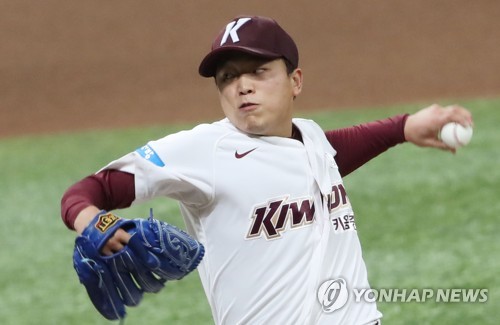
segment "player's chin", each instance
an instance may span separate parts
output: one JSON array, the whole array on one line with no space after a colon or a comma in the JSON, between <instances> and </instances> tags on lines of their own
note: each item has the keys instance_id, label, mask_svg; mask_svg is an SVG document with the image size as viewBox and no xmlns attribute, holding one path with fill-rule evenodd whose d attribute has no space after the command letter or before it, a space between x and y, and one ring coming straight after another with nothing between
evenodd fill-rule
<instances>
[{"instance_id":1,"label":"player's chin","mask_svg":"<svg viewBox=\"0 0 500 325\"><path fill-rule=\"evenodd\" d=\"M239 127L237 126L239 130L245 133L252 135L261 136L265 136L266 134L259 128L254 127L250 126L243 126Z\"/></svg>"},{"instance_id":2,"label":"player's chin","mask_svg":"<svg viewBox=\"0 0 500 325\"><path fill-rule=\"evenodd\" d=\"M239 121L233 122L238 129L246 133L253 135L267 135L266 129L267 129L265 125L259 121L259 119L255 117L247 116L246 118L238 120Z\"/></svg>"}]
</instances>

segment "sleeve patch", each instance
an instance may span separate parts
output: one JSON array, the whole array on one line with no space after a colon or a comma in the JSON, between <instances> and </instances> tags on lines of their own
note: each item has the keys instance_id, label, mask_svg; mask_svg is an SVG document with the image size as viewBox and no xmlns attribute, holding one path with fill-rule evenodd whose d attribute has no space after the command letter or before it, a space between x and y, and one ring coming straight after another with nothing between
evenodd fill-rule
<instances>
[{"instance_id":1,"label":"sleeve patch","mask_svg":"<svg viewBox=\"0 0 500 325\"><path fill-rule=\"evenodd\" d=\"M160 167L164 167L165 165L164 163L158 155L148 144L137 149L136 152L142 157L154 164Z\"/></svg>"}]
</instances>

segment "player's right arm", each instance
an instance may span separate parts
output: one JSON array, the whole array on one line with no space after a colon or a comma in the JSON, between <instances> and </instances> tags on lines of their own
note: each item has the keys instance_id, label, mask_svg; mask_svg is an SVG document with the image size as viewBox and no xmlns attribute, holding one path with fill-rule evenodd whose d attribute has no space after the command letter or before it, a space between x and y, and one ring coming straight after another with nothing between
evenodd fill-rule
<instances>
[{"instance_id":1,"label":"player's right arm","mask_svg":"<svg viewBox=\"0 0 500 325\"><path fill-rule=\"evenodd\" d=\"M87 177L72 185L64 194L61 201L61 215L67 227L76 231L81 234L95 216L102 210L113 210L130 206L135 197L134 186L134 175L116 170L105 170ZM122 229L118 229L101 250L103 254L109 255L122 249L128 242L130 235Z\"/></svg>"},{"instance_id":2,"label":"player's right arm","mask_svg":"<svg viewBox=\"0 0 500 325\"><path fill-rule=\"evenodd\" d=\"M79 212L74 221L74 230L79 234L81 234L91 221L101 210L95 206L94 205L90 205Z\"/></svg>"}]
</instances>

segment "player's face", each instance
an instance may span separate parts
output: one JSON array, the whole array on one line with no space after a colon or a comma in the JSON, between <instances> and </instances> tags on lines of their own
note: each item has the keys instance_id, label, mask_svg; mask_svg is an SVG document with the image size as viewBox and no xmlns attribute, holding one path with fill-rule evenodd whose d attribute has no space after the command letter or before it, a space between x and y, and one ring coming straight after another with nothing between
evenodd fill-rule
<instances>
[{"instance_id":1,"label":"player's face","mask_svg":"<svg viewBox=\"0 0 500 325\"><path fill-rule=\"evenodd\" d=\"M257 135L290 137L292 130L292 111L294 98L300 93L302 85L302 73L299 68L289 74L284 60L280 59L270 61L250 56L244 55L230 58L218 68L215 78L219 93L220 102L225 115L238 129L248 133Z\"/></svg>"}]
</instances>

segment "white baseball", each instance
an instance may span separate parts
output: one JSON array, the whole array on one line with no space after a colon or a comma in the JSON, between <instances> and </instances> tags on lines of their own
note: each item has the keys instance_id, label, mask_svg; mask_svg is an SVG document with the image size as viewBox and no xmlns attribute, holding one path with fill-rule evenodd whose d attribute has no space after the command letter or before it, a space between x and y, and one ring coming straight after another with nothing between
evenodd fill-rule
<instances>
[{"instance_id":1,"label":"white baseball","mask_svg":"<svg viewBox=\"0 0 500 325\"><path fill-rule=\"evenodd\" d=\"M450 147L454 148L458 148L467 145L470 141L473 134L473 130L471 126L465 127L457 123L452 122L444 125L440 133L440 138L444 143Z\"/></svg>"}]
</instances>

